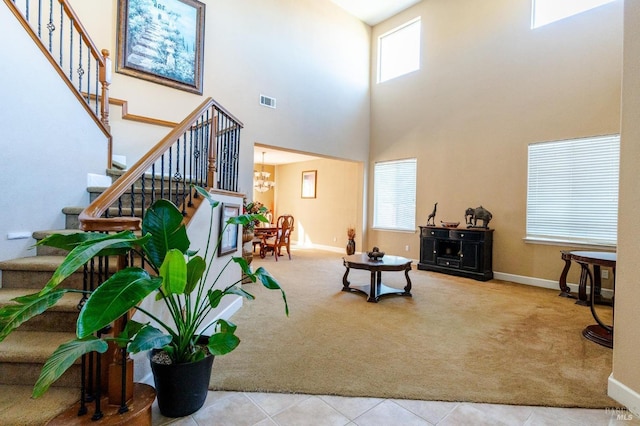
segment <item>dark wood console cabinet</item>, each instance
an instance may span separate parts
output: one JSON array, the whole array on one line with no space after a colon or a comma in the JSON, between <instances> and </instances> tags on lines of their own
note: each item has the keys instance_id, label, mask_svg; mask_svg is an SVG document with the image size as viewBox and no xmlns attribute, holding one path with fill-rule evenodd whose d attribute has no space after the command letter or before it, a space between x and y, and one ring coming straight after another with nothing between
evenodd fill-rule
<instances>
[{"instance_id":1,"label":"dark wood console cabinet","mask_svg":"<svg viewBox=\"0 0 640 426\"><path fill-rule=\"evenodd\" d=\"M422 270L434 271L486 281L493 278L492 263L492 253L493 229L475 228L462 229L427 226L420 226L420 260L417 267Z\"/></svg>"}]
</instances>

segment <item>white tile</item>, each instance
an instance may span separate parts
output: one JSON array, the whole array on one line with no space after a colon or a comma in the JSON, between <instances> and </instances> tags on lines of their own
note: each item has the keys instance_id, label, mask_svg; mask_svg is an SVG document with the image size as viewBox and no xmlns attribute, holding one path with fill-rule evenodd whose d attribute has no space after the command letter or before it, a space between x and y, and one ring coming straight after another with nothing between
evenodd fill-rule
<instances>
[{"instance_id":1,"label":"white tile","mask_svg":"<svg viewBox=\"0 0 640 426\"><path fill-rule=\"evenodd\" d=\"M233 395L221 398L213 401L192 415L193 419L201 426L207 426L211 425L222 426L226 425L233 426L252 426L261 421L268 419L267 415L252 401L242 393L238 393Z\"/></svg>"},{"instance_id":2,"label":"white tile","mask_svg":"<svg viewBox=\"0 0 640 426\"><path fill-rule=\"evenodd\" d=\"M456 402L424 401L418 400L394 400L393 401L431 423L435 425L439 422L456 407L460 404Z\"/></svg>"},{"instance_id":3,"label":"white tile","mask_svg":"<svg viewBox=\"0 0 640 426\"><path fill-rule=\"evenodd\" d=\"M353 421L359 426L387 426L392 425L415 426L431 426L431 423L390 400L385 400Z\"/></svg>"},{"instance_id":4,"label":"white tile","mask_svg":"<svg viewBox=\"0 0 640 426\"><path fill-rule=\"evenodd\" d=\"M352 420L384 401L384 399L380 398L349 397L348 397L324 395L320 398L348 418Z\"/></svg>"},{"instance_id":5,"label":"white tile","mask_svg":"<svg viewBox=\"0 0 640 426\"><path fill-rule=\"evenodd\" d=\"M273 416L286 409L309 398L309 395L297 394L260 393L245 393L248 397L268 414L268 415Z\"/></svg>"},{"instance_id":6,"label":"white tile","mask_svg":"<svg viewBox=\"0 0 640 426\"><path fill-rule=\"evenodd\" d=\"M340 413L320 398L316 396L312 396L290 407L273 417L277 424L283 426L343 426L349 423L349 419Z\"/></svg>"}]
</instances>

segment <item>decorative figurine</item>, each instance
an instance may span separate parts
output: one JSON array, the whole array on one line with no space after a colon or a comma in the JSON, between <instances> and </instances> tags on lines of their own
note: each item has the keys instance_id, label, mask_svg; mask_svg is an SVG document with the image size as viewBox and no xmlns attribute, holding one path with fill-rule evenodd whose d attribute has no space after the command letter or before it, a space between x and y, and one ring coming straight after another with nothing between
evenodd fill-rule
<instances>
[{"instance_id":1,"label":"decorative figurine","mask_svg":"<svg viewBox=\"0 0 640 426\"><path fill-rule=\"evenodd\" d=\"M373 247L372 251L371 251L367 253L369 258L374 261L380 260L384 255L385 254L384 252L380 252L378 247Z\"/></svg>"},{"instance_id":2,"label":"decorative figurine","mask_svg":"<svg viewBox=\"0 0 640 426\"><path fill-rule=\"evenodd\" d=\"M467 224L467 228L488 228L489 223L492 218L492 214L487 210L481 206L476 208L468 208L465 213L465 220ZM478 226L477 223L478 220L482 220L482 226Z\"/></svg>"},{"instance_id":3,"label":"decorative figurine","mask_svg":"<svg viewBox=\"0 0 640 426\"><path fill-rule=\"evenodd\" d=\"M434 207L432 213L428 215L427 224L425 225L429 226L430 225L435 226L435 219L437 207L437 201L434 205ZM430 222L431 220L431 224Z\"/></svg>"}]
</instances>

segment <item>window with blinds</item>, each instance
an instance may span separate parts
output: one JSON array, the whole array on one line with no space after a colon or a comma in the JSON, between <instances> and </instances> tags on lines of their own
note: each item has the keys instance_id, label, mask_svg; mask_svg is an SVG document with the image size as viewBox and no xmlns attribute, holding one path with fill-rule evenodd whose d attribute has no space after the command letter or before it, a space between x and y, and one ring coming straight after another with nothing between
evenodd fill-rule
<instances>
[{"instance_id":1,"label":"window with blinds","mask_svg":"<svg viewBox=\"0 0 640 426\"><path fill-rule=\"evenodd\" d=\"M596 137L531 144L528 149L528 178L526 232L528 240L550 241L596 245L617 245L617 224L620 135Z\"/></svg>"},{"instance_id":2,"label":"window with blinds","mask_svg":"<svg viewBox=\"0 0 640 426\"><path fill-rule=\"evenodd\" d=\"M376 163L374 167L374 200L373 227L379 229L410 231L415 231L416 189L416 159L401 160L381 162Z\"/></svg>"}]
</instances>

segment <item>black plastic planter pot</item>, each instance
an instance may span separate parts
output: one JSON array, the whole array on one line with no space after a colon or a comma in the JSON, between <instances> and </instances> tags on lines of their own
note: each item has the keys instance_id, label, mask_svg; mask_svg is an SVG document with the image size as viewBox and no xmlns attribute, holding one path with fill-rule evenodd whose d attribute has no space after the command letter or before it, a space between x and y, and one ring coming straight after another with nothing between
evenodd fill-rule
<instances>
[{"instance_id":1,"label":"black plastic planter pot","mask_svg":"<svg viewBox=\"0 0 640 426\"><path fill-rule=\"evenodd\" d=\"M214 355L210 355L201 360L190 363L169 365L156 363L151 360L151 368L153 373L159 409L162 415L168 417L181 417L189 415L200 409L203 405L207 395Z\"/></svg>"}]
</instances>

